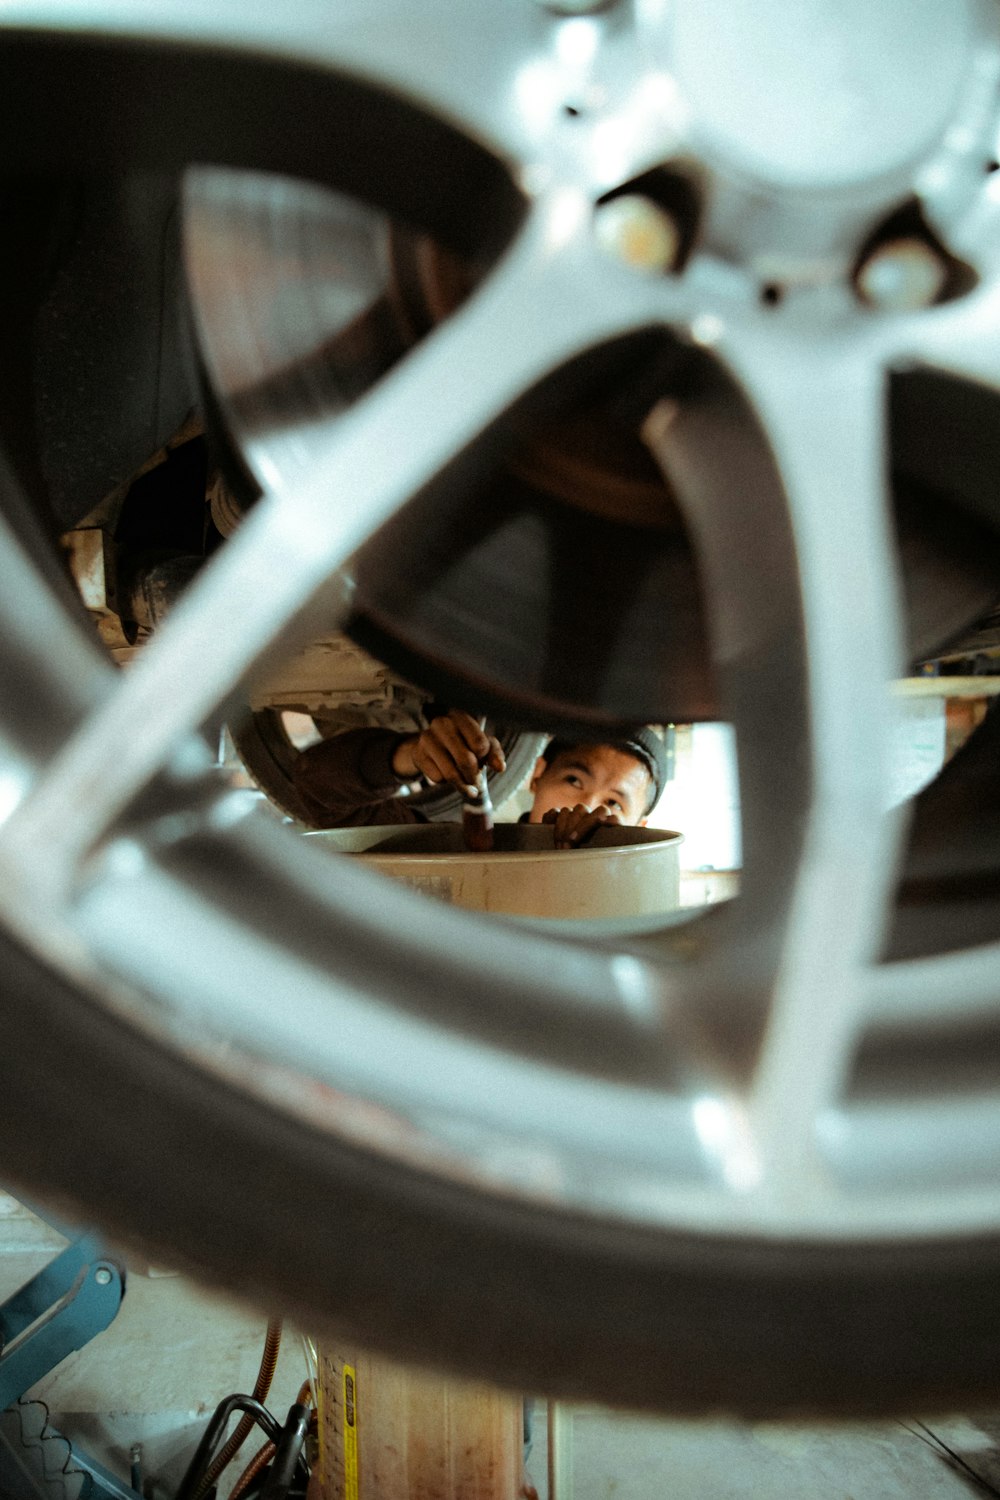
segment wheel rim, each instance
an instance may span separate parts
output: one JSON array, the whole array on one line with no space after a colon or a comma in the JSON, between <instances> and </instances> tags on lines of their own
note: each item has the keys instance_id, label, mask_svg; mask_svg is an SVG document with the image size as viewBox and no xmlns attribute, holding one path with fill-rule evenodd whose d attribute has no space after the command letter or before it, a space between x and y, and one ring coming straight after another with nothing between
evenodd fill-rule
<instances>
[{"instance_id":1,"label":"wheel rim","mask_svg":"<svg viewBox=\"0 0 1000 1500\"><path fill-rule=\"evenodd\" d=\"M989 900L973 947L943 939L919 960L882 961L906 835L904 818L885 814L889 682L904 666L898 572L886 501L888 383L893 370L924 365L994 394L1000 384L996 194L982 166L996 147L999 38L991 10L958 3L936 78L934 136L878 69L864 83L897 99L895 124L856 181L800 180L781 152L735 161L716 97L699 105L698 34L675 31L658 3L565 20L533 8L427 6L397 34L364 25L378 5L346 5L336 22L305 1L252 37L241 6L133 15L134 7L7 7L10 54L36 82L69 56L76 70L71 102L108 67L134 84L150 57L266 80L275 99L312 88L332 128L350 115L382 207L419 212L442 238L461 243L481 218L494 260L473 298L346 412L306 379L279 420L248 322L243 343L220 341L238 286L192 253L192 282L204 360L244 458L265 496L126 679L115 683L12 537L3 551L7 694L7 817L0 834L5 921L49 963L130 1019L233 1080L251 1068L257 1092L364 1148L478 1190L601 1219L747 1239L860 1240L994 1231L999 1124L988 1078L954 1086L941 1060L951 1043L995 1026L997 915ZM723 709L739 734L746 867L740 901L693 924L587 945L437 910L234 813L191 736L268 650L351 608L350 559L412 495L455 475L457 458L503 441L505 414L579 356L652 328L691 350L682 387L651 403L643 438L675 486L699 562ZM596 208L661 162L693 162L707 208L696 247L676 276L609 258L594 231ZM856 294L859 246L914 193L950 254L975 269L976 289L921 309L871 307ZM357 172L299 142L266 152L261 131L233 146L248 106L223 100L170 144L184 159L261 160L357 191ZM379 177L369 123L388 98L393 147L411 130L452 165L446 195L408 186L398 149ZM3 110L25 109L35 160L66 152L19 84ZM912 1083L890 1086L877 1066L885 1037L920 1057ZM898 69L916 79L930 9L912 27ZM110 151L109 130L89 111L73 152ZM413 36L448 38L446 67ZM759 293L780 279L784 297L773 307ZM854 1064L874 1038L863 1087ZM302 912L316 917L314 936L302 942ZM315 1085L293 1102L291 1076Z\"/></svg>"}]
</instances>

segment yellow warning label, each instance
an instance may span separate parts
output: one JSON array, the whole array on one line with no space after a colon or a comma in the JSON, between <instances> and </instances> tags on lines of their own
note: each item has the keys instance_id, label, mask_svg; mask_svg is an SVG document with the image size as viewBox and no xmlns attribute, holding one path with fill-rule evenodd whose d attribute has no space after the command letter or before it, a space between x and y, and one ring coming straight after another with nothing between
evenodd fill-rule
<instances>
[{"instance_id":1,"label":"yellow warning label","mask_svg":"<svg viewBox=\"0 0 1000 1500\"><path fill-rule=\"evenodd\" d=\"M357 1392L356 1373L354 1368L345 1364L343 1370L343 1430L345 1483L344 1500L359 1500L357 1417Z\"/></svg>"}]
</instances>

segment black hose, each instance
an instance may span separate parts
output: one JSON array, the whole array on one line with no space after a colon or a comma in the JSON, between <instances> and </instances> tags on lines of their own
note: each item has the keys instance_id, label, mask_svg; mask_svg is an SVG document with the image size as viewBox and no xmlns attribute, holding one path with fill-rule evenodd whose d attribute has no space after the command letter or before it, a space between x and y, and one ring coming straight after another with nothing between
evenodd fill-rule
<instances>
[{"instance_id":1,"label":"black hose","mask_svg":"<svg viewBox=\"0 0 1000 1500\"><path fill-rule=\"evenodd\" d=\"M193 1500L211 1460L214 1451L233 1412L238 1410L243 1412L259 1425L276 1445L281 1441L282 1428L264 1406L252 1396L236 1394L228 1397L219 1403L193 1456L177 1491L176 1500Z\"/></svg>"},{"instance_id":2,"label":"black hose","mask_svg":"<svg viewBox=\"0 0 1000 1500\"><path fill-rule=\"evenodd\" d=\"M278 1443L269 1475L261 1493L260 1500L285 1500L296 1469L302 1457L303 1448L311 1417L310 1407L296 1402L290 1409L284 1430Z\"/></svg>"}]
</instances>

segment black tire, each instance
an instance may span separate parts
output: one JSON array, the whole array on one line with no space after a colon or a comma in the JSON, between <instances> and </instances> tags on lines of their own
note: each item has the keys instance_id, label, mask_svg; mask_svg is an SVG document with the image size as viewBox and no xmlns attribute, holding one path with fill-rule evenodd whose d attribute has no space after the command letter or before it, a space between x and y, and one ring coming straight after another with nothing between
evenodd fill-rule
<instances>
[{"instance_id":1,"label":"black tire","mask_svg":"<svg viewBox=\"0 0 1000 1500\"><path fill-rule=\"evenodd\" d=\"M129 1029L43 969L7 937L0 940L5 977L0 1010L5 1045L2 1105L5 1176L238 1296L287 1312L310 1330L335 1326L374 1347L567 1397L596 1398L641 1409L722 1410L747 1416L925 1410L993 1399L1000 1315L999 1245L993 1240L946 1243L813 1246L712 1240L604 1225L484 1198L344 1147L243 1095Z\"/></svg>"}]
</instances>

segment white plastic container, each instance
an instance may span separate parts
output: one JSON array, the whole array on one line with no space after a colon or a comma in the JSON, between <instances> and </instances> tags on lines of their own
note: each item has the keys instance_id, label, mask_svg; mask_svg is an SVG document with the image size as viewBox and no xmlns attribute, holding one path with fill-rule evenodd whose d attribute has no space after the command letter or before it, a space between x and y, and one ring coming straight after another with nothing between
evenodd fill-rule
<instances>
[{"instance_id":1,"label":"white plastic container","mask_svg":"<svg viewBox=\"0 0 1000 1500\"><path fill-rule=\"evenodd\" d=\"M337 852L359 856L372 868L400 880L430 896L469 909L537 919L594 921L656 915L676 910L679 905L679 864L680 834L660 829L603 827L583 848L555 850L551 825L497 824L494 849L489 853L470 853L464 849L460 824L397 825L327 830L312 835Z\"/></svg>"}]
</instances>

